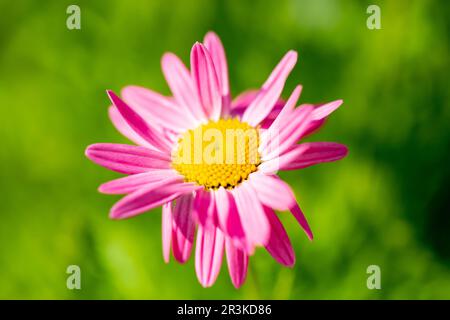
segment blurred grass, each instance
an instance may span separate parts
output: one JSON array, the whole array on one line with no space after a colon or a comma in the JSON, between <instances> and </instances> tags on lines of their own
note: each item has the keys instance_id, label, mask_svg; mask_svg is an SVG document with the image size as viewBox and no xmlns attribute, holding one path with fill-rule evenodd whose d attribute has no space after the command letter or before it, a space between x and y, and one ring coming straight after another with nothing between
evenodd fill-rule
<instances>
[{"instance_id":1,"label":"blurred grass","mask_svg":"<svg viewBox=\"0 0 450 320\"><path fill-rule=\"evenodd\" d=\"M450 152L449 64L449 8L445 1L376 1L381 8L382 30L370 31L366 27L368 1L143 1L76 2L81 7L82 29L70 31L65 27L67 1L29 1L0 3L0 98L2 114L0 163L2 167L0 185L2 196L0 207L0 298L159 298L387 299L450 299L450 221L448 196ZM316 103L343 98L345 103L312 140L338 141L349 145L350 154L344 161L281 174L293 187L317 237L311 244L289 214L281 213L297 254L297 264L292 270L281 267L262 249L251 258L252 269L242 290L232 288L225 264L214 288L203 289L196 280L193 261L181 266L173 262L165 266L161 255L160 209L127 221L109 221L107 211L117 198L97 194L97 184L118 176L92 164L83 155L86 145L96 142L126 142L110 124L106 112L108 104L105 89L118 90L129 83L141 85L169 94L160 69L160 57L166 51L173 51L188 63L189 49L209 30L215 30L221 37L227 51L233 95L262 83L283 54L291 48L299 51L300 61L288 80L285 96L300 82L304 85L301 101ZM66 290L66 266L78 264L82 271L82 291ZM369 291L366 287L366 267L372 264L380 265L382 273L382 290Z\"/></svg>"}]
</instances>

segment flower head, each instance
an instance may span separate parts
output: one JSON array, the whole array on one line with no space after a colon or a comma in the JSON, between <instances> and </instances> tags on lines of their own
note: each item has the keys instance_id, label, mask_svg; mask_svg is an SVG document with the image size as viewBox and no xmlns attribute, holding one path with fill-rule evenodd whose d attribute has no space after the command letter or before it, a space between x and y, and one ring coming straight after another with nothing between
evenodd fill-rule
<instances>
[{"instance_id":1,"label":"flower head","mask_svg":"<svg viewBox=\"0 0 450 320\"><path fill-rule=\"evenodd\" d=\"M195 43L191 52L191 72L174 54L166 53L162 59L162 70L174 97L166 97L145 88L134 86L124 87L121 99L111 91L107 91L112 104L109 110L110 118L118 130L138 146L103 143L91 145L86 150L87 157L104 167L128 175L101 185L99 191L108 194L126 195L111 208L110 217L114 219L129 218L162 205L162 231L164 260L168 263L171 251L176 260L182 263L188 261L196 236L195 261L196 273L201 284L206 287L213 284L219 273L224 251L231 279L235 287L241 286L247 275L248 258L258 246L262 246L280 263L286 266L294 266L295 256L290 241L275 211L290 211L311 240L313 235L290 187L276 175L277 171L301 169L318 163L339 160L347 154L347 148L341 144L329 142L312 142L297 144L299 140L322 126L326 117L341 105L341 100L317 106L303 105L296 107L302 87L298 85L285 103L280 98L285 82L297 59L297 52L289 51L282 59L259 90L244 92L233 100L230 95L227 66L224 49L217 35L211 32L206 35L203 44Z\"/></svg>"}]
</instances>

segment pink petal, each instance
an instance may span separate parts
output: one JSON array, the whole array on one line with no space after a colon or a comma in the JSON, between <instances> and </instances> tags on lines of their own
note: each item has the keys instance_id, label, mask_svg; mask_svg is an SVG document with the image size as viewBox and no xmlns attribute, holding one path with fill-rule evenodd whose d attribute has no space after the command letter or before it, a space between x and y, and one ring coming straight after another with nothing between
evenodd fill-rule
<instances>
[{"instance_id":1,"label":"pink petal","mask_svg":"<svg viewBox=\"0 0 450 320\"><path fill-rule=\"evenodd\" d=\"M251 174L249 180L259 199L263 205L281 211L290 210L301 226L309 238L312 240L313 236L311 230L305 217L297 204L294 193L288 184L279 178L273 175L255 174Z\"/></svg>"},{"instance_id":2,"label":"pink petal","mask_svg":"<svg viewBox=\"0 0 450 320\"><path fill-rule=\"evenodd\" d=\"M124 197L113 206L110 212L110 217L113 219L121 219L128 218L143 213L172 200L186 193L189 193L196 190L201 187L195 185L182 182L176 182L163 180L158 184L153 184L148 187L141 188L134 192Z\"/></svg>"},{"instance_id":3,"label":"pink petal","mask_svg":"<svg viewBox=\"0 0 450 320\"><path fill-rule=\"evenodd\" d=\"M195 267L197 276L199 281L203 287L209 287L213 285L220 271L222 261L224 242L224 237L219 228L211 227L205 227L200 224L198 228L196 244L196 254Z\"/></svg>"},{"instance_id":4,"label":"pink petal","mask_svg":"<svg viewBox=\"0 0 450 320\"><path fill-rule=\"evenodd\" d=\"M201 43L196 43L193 47L191 53L191 72L195 88L196 88L200 102L209 118L216 121L220 118L222 101L218 77L213 63L209 53L205 47Z\"/></svg>"},{"instance_id":5,"label":"pink petal","mask_svg":"<svg viewBox=\"0 0 450 320\"><path fill-rule=\"evenodd\" d=\"M256 192L258 198L262 204L271 208L282 211L289 210L296 202L291 189L287 183L280 179L275 176L269 175L261 174L257 172L250 175L248 180L251 185Z\"/></svg>"},{"instance_id":6,"label":"pink petal","mask_svg":"<svg viewBox=\"0 0 450 320\"><path fill-rule=\"evenodd\" d=\"M130 145L107 143L99 143L88 146L85 152L87 157L94 162L111 170L126 174L132 174L145 172L151 169L163 169L170 168L170 157L163 153L143 147Z\"/></svg>"},{"instance_id":7,"label":"pink petal","mask_svg":"<svg viewBox=\"0 0 450 320\"><path fill-rule=\"evenodd\" d=\"M308 128L304 134L304 136L308 136L318 130L325 122L326 117L338 108L343 102L342 100L338 100L322 105L316 106L313 112L311 121ZM301 108L308 106L314 106L309 104L303 104L298 107Z\"/></svg>"},{"instance_id":8,"label":"pink petal","mask_svg":"<svg viewBox=\"0 0 450 320\"><path fill-rule=\"evenodd\" d=\"M266 118L261 122L260 127L263 129L268 129L272 124L278 116L285 104L285 101L281 99L279 99L275 105L272 110ZM300 88L302 87L300 86L299 86Z\"/></svg>"},{"instance_id":9,"label":"pink petal","mask_svg":"<svg viewBox=\"0 0 450 320\"><path fill-rule=\"evenodd\" d=\"M219 225L221 229L225 234L229 238L233 241L234 245L240 248L245 248L245 234L243 230L239 215L232 193L221 186L215 193L216 206Z\"/></svg>"},{"instance_id":10,"label":"pink petal","mask_svg":"<svg viewBox=\"0 0 450 320\"><path fill-rule=\"evenodd\" d=\"M232 191L239 213L240 218L248 243L247 253L252 255L255 245L266 245L270 234L270 227L262 206L256 195L256 193L248 182L249 181L245 181Z\"/></svg>"},{"instance_id":11,"label":"pink petal","mask_svg":"<svg viewBox=\"0 0 450 320\"><path fill-rule=\"evenodd\" d=\"M312 232L310 228L307 220L297 203L295 203L290 209L292 214L293 214L296 219L311 241L313 240L313 236Z\"/></svg>"},{"instance_id":12,"label":"pink petal","mask_svg":"<svg viewBox=\"0 0 450 320\"><path fill-rule=\"evenodd\" d=\"M265 211L271 226L271 231L269 241L265 247L267 250L277 262L286 266L291 267L295 264L295 254L288 236L282 224L277 216L273 210L265 206Z\"/></svg>"},{"instance_id":13,"label":"pink petal","mask_svg":"<svg viewBox=\"0 0 450 320\"><path fill-rule=\"evenodd\" d=\"M258 90L249 90L245 91L239 95L232 101L230 114L234 117L242 118L242 116L247 108L256 97L258 93ZM261 129L267 129L272 123L285 104L284 100L280 98L275 104L271 111L264 120L260 124Z\"/></svg>"},{"instance_id":14,"label":"pink petal","mask_svg":"<svg viewBox=\"0 0 450 320\"><path fill-rule=\"evenodd\" d=\"M240 113L244 114L243 113L248 106L254 101L257 96L259 92L259 90L254 89L252 90L248 90L243 92L233 99L231 106L231 110L235 111L236 110L240 110Z\"/></svg>"},{"instance_id":15,"label":"pink petal","mask_svg":"<svg viewBox=\"0 0 450 320\"><path fill-rule=\"evenodd\" d=\"M120 133L131 141L138 145L146 147L154 150L158 150L154 146L149 143L134 131L128 124L122 116L116 107L113 105L108 109L108 113L111 121L115 127Z\"/></svg>"},{"instance_id":16,"label":"pink petal","mask_svg":"<svg viewBox=\"0 0 450 320\"><path fill-rule=\"evenodd\" d=\"M242 250L234 246L231 240L227 238L225 243L226 255L228 265L229 273L233 284L237 289L244 283L247 275L248 265L248 255Z\"/></svg>"},{"instance_id":17,"label":"pink petal","mask_svg":"<svg viewBox=\"0 0 450 320\"><path fill-rule=\"evenodd\" d=\"M334 111L340 106L342 105L343 101L344 100L336 100L320 106L315 108L313 112L312 119L313 120L319 120L323 119L333 112Z\"/></svg>"},{"instance_id":18,"label":"pink petal","mask_svg":"<svg viewBox=\"0 0 450 320\"><path fill-rule=\"evenodd\" d=\"M299 84L294 90L289 98L285 104L271 124L268 130L262 132L261 137L262 144L261 149L264 149L269 141L270 141L267 137L268 135L278 133L280 130L280 126L281 120L286 118L292 111L295 107L300 95L302 88Z\"/></svg>"},{"instance_id":19,"label":"pink petal","mask_svg":"<svg viewBox=\"0 0 450 320\"><path fill-rule=\"evenodd\" d=\"M279 98L284 87L285 82L289 74L293 68L297 60L297 53L294 51L289 51L283 58L266 81L255 100L249 106L244 113L242 120L254 126L258 125L261 121L265 119L272 109Z\"/></svg>"},{"instance_id":20,"label":"pink petal","mask_svg":"<svg viewBox=\"0 0 450 320\"><path fill-rule=\"evenodd\" d=\"M194 204L194 215L198 222L203 225L216 225L216 210L214 196L213 192L203 190L199 190L195 195Z\"/></svg>"},{"instance_id":21,"label":"pink petal","mask_svg":"<svg viewBox=\"0 0 450 320\"><path fill-rule=\"evenodd\" d=\"M162 181L181 181L184 179L179 175L172 169L165 169L161 170L154 170L147 172L135 174L124 177L107 182L103 184L99 187L99 191L106 194L126 194L131 193L141 188L146 187L150 187L151 185L158 184Z\"/></svg>"},{"instance_id":22,"label":"pink petal","mask_svg":"<svg viewBox=\"0 0 450 320\"><path fill-rule=\"evenodd\" d=\"M217 211L219 224L222 229L226 233L229 214L230 212L230 203L228 192L221 186L217 191L215 191L216 195L215 196Z\"/></svg>"},{"instance_id":23,"label":"pink petal","mask_svg":"<svg viewBox=\"0 0 450 320\"><path fill-rule=\"evenodd\" d=\"M308 107L304 108L298 108L291 112L289 116L283 117L279 125L279 130L278 134L275 127L264 136L268 141L262 143L261 147L259 150L262 155L262 160L267 161L281 155L299 140L303 137L310 123L313 109L312 107Z\"/></svg>"},{"instance_id":24,"label":"pink petal","mask_svg":"<svg viewBox=\"0 0 450 320\"><path fill-rule=\"evenodd\" d=\"M348 148L344 145L338 143L328 142L310 142L293 146L277 159L273 159L267 162L265 162L260 166L260 170L265 173L272 172L276 170L293 170L300 169L325 162L330 162L340 160L348 154Z\"/></svg>"},{"instance_id":25,"label":"pink petal","mask_svg":"<svg viewBox=\"0 0 450 320\"><path fill-rule=\"evenodd\" d=\"M222 117L229 114L231 99L229 90L228 69L226 57L224 48L220 39L214 32L208 32L205 36L204 41L204 45L207 49L210 54L212 60L216 71L219 82L220 91L222 96Z\"/></svg>"},{"instance_id":26,"label":"pink petal","mask_svg":"<svg viewBox=\"0 0 450 320\"><path fill-rule=\"evenodd\" d=\"M194 238L195 228L195 223L192 210L193 204L193 194L187 194L180 197L175 200L175 205L173 209L173 252L175 259L181 263L185 263L189 259Z\"/></svg>"},{"instance_id":27,"label":"pink petal","mask_svg":"<svg viewBox=\"0 0 450 320\"><path fill-rule=\"evenodd\" d=\"M170 143L165 139L154 129L149 126L140 115L139 115L124 102L116 95L109 89L107 92L112 102L132 129L139 135L149 143L154 146L158 149L164 152L170 152L171 148Z\"/></svg>"},{"instance_id":28,"label":"pink petal","mask_svg":"<svg viewBox=\"0 0 450 320\"><path fill-rule=\"evenodd\" d=\"M163 72L167 82L176 100L186 113L190 113L199 122L200 122L206 119L205 113L200 105L196 91L190 73L181 60L173 53L167 53L163 55L161 63Z\"/></svg>"},{"instance_id":29,"label":"pink petal","mask_svg":"<svg viewBox=\"0 0 450 320\"><path fill-rule=\"evenodd\" d=\"M165 262L168 263L170 259L170 252L172 233L172 206L171 202L166 202L168 203L163 204L162 211L162 239L163 253L163 257Z\"/></svg>"},{"instance_id":30,"label":"pink petal","mask_svg":"<svg viewBox=\"0 0 450 320\"><path fill-rule=\"evenodd\" d=\"M309 123L308 127L303 135L303 137L306 137L314 133L324 125L325 121L325 119L321 119L319 120L314 120Z\"/></svg>"},{"instance_id":31,"label":"pink petal","mask_svg":"<svg viewBox=\"0 0 450 320\"><path fill-rule=\"evenodd\" d=\"M298 55L296 51L291 50L285 54L285 55L272 72L269 77L263 85L261 89L267 89L275 83L280 81L280 78L287 78L287 77L295 65L296 64Z\"/></svg>"},{"instance_id":32,"label":"pink petal","mask_svg":"<svg viewBox=\"0 0 450 320\"><path fill-rule=\"evenodd\" d=\"M192 116L166 97L145 88L134 86L127 86L122 91L122 96L125 101L149 123L157 125L159 127L168 128L176 132L180 132L196 126L196 123Z\"/></svg>"},{"instance_id":33,"label":"pink petal","mask_svg":"<svg viewBox=\"0 0 450 320\"><path fill-rule=\"evenodd\" d=\"M300 96L302 89L302 85L295 86L296 87L279 113L276 119L274 120L269 129L273 127L274 128L279 127L282 120L286 120L286 116L290 114L295 107L298 100Z\"/></svg>"}]
</instances>

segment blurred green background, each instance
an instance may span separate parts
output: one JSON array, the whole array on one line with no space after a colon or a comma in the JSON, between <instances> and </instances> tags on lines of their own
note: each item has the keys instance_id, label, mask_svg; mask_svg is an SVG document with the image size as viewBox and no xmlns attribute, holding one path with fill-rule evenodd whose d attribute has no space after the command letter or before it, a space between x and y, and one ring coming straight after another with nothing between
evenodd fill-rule
<instances>
[{"instance_id":1,"label":"blurred green background","mask_svg":"<svg viewBox=\"0 0 450 320\"><path fill-rule=\"evenodd\" d=\"M446 1L340 1L336 0L286 1L55 1L25 1L1 2L0 37L1 172L0 189L0 298L115 299L217 298L332 299L450 299L450 203L449 7ZM288 212L281 214L296 251L298 261L292 270L280 266L261 248L251 259L251 269L246 283L239 291L232 287L225 263L215 285L208 289L202 288L196 279L193 259L186 265L162 262L160 209L125 221L108 220L109 207L119 198L98 194L98 184L119 176L88 161L84 155L85 146L97 142L127 142L113 127L107 116L108 100L104 89L120 90L124 85L137 84L170 94L160 69L160 58L165 51L174 51L188 64L190 47L209 30L215 30L221 37L227 52L233 94L260 86L285 52L292 48L299 52L299 62L288 80L285 98L298 82L305 86L300 102L318 103L343 98L345 104L331 116L326 126L310 140L342 142L350 147L350 155L342 161L281 174L293 187L315 233L315 240L311 244ZM80 265L82 274L82 290L66 289L66 267L72 264ZM381 266L382 290L367 290L366 267L373 264ZM368 4L378 4L381 9L382 30L369 30L366 26ZM72 3L81 7L81 30L67 30L66 9Z\"/></svg>"}]
</instances>

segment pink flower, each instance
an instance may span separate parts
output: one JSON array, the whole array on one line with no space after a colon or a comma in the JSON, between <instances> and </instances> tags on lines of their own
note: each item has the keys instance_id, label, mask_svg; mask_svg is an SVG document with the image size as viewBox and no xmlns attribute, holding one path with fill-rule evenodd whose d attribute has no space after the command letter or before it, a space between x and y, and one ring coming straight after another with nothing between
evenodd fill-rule
<instances>
[{"instance_id":1,"label":"pink flower","mask_svg":"<svg viewBox=\"0 0 450 320\"><path fill-rule=\"evenodd\" d=\"M290 187L275 174L279 170L296 170L320 163L339 160L347 154L347 148L343 145L331 142L312 142L297 144L299 140L320 127L327 116L341 105L341 99L319 106L307 105L296 107L302 86L297 86L285 104L280 98L285 82L297 59L297 53L289 50L259 90L246 92L232 100L230 95L227 66L224 49L217 35L211 32L206 35L203 44L195 43L191 52L191 72L174 54L166 53L162 59L162 70L174 97L166 97L142 87L128 86L121 91L123 100L111 91L107 92L113 104L109 110L110 118L118 130L139 146L103 143L88 146L86 156L96 163L127 176L102 184L99 188L101 193L126 195L111 208L110 217L114 219L130 218L162 205L162 231L164 260L168 263L171 250L175 259L181 263L188 261L196 236L195 267L199 282L206 287L211 286L217 278L225 251L231 279L235 287L240 287L246 279L248 259L257 246L262 246L281 264L290 267L295 264L295 256L289 238L274 210L291 212L311 240L313 235ZM226 140L230 132L236 136ZM195 137L201 137L200 143Z\"/></svg>"}]
</instances>

